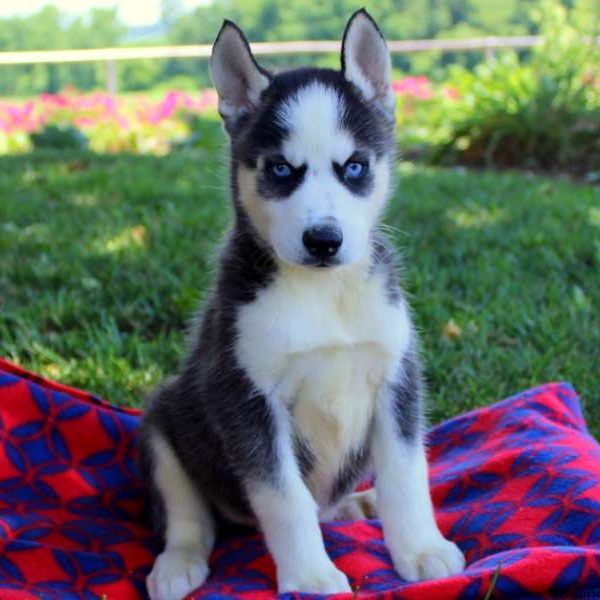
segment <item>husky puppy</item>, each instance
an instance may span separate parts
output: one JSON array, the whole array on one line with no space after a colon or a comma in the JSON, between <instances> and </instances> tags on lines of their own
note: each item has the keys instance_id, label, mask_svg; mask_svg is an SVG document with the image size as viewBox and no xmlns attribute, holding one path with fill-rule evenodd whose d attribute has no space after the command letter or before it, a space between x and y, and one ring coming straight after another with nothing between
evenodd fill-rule
<instances>
[{"instance_id":1,"label":"husky puppy","mask_svg":"<svg viewBox=\"0 0 600 600\"><path fill-rule=\"evenodd\" d=\"M395 160L394 115L390 56L380 30L364 9L353 14L344 32L340 71L307 68L271 74L258 65L241 30L226 20L214 45L210 68L219 99L219 110L230 138L233 222L222 251L216 284L202 313L190 350L179 374L169 380L151 397L141 430L141 467L149 486L154 518L166 544L147 580L151 600L178 600L205 582L217 524L223 520L259 526L276 564L278 592L350 593L349 581L327 556L318 521L362 514L361 506L371 503L382 523L386 545L398 574L408 581L449 576L463 570L465 560L457 546L444 538L437 527L429 494L422 411L422 385L415 330L394 268L392 252L377 230L389 194ZM350 494L369 466L374 468L377 483L373 494Z\"/></svg>"}]
</instances>

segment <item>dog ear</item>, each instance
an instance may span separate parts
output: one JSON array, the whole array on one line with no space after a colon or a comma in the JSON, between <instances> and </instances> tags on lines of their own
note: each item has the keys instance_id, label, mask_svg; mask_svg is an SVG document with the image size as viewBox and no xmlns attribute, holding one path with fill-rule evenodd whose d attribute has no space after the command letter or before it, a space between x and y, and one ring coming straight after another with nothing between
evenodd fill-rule
<instances>
[{"instance_id":1,"label":"dog ear","mask_svg":"<svg viewBox=\"0 0 600 600\"><path fill-rule=\"evenodd\" d=\"M395 98L391 85L391 60L388 48L382 33L375 22L365 9L360 9L350 17L343 36L341 61L343 74L347 80L357 86L363 96L367 101L376 100L380 102L386 110L393 115L395 102Z\"/></svg>"},{"instance_id":2,"label":"dog ear","mask_svg":"<svg viewBox=\"0 0 600 600\"><path fill-rule=\"evenodd\" d=\"M233 22L225 20L213 46L210 64L212 79L218 94L218 102L219 112L224 121L227 131L231 133L236 122L239 117L250 112L258 106L261 93L267 88L270 82L269 74L258 65L252 53L248 42L243 33Z\"/></svg>"}]
</instances>

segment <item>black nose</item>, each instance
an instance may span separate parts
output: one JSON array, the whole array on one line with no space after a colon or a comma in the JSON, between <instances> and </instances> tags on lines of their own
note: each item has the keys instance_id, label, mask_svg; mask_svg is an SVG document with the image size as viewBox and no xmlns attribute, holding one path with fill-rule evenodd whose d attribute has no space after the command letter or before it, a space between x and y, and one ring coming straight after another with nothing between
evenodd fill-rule
<instances>
[{"instance_id":1,"label":"black nose","mask_svg":"<svg viewBox=\"0 0 600 600\"><path fill-rule=\"evenodd\" d=\"M324 225L317 225L304 231L303 236L303 243L310 255L319 259L324 259L332 257L338 252L343 240L343 236L341 231L338 227L328 224Z\"/></svg>"}]
</instances>

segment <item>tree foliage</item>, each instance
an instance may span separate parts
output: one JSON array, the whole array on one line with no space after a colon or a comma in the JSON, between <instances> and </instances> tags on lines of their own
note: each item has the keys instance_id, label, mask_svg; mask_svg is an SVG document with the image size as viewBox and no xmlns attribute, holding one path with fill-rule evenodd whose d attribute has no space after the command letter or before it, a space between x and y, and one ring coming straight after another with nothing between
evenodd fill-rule
<instances>
[{"instance_id":1,"label":"tree foliage","mask_svg":"<svg viewBox=\"0 0 600 600\"><path fill-rule=\"evenodd\" d=\"M0 51L37 50L49 50L79 48L97 48L118 45L127 29L118 22L116 9L92 9L87 16L68 19L54 6L46 6L38 12L28 17L13 17L0 20ZM103 65L87 63L75 64L47 64L8 66L0 66L0 95L24 95L43 91L54 92L69 84L73 84L82 89L89 89L104 85L104 76Z\"/></svg>"},{"instance_id":2,"label":"tree foliage","mask_svg":"<svg viewBox=\"0 0 600 600\"><path fill-rule=\"evenodd\" d=\"M162 21L167 29L167 42L175 44L211 43L224 18L232 19L241 25L251 41L339 39L348 16L358 7L356 0L303 0L296 2L285 0L213 0L186 14L181 0L161 0ZM500 2L485 0L378 0L367 7L380 24L388 39L459 38L493 35L537 34L539 18L535 15L544 9L544 0L504 0ZM28 17L0 19L0 50L18 50L104 47L123 43L127 29L119 23L116 10L94 9L84 18L67 19L54 7L48 6ZM68 84L84 89L103 87L105 76L102 64L77 64L73 65L30 65L14 67L0 67L0 93L4 95L21 95L44 91L55 91ZM206 61L194 60L166 60L124 63L119 66L120 89L142 89L187 75L201 85L209 84ZM448 64L459 63L471 68L483 59L479 53L422 53L394 57L394 66L407 72L425 72L434 76L443 74ZM591 33L598 32L600 21L600 2L596 0L561 0L579 29ZM272 67L290 66L305 61L307 57L266 58L265 63ZM319 56L308 59L320 65L336 65L339 58Z\"/></svg>"}]
</instances>

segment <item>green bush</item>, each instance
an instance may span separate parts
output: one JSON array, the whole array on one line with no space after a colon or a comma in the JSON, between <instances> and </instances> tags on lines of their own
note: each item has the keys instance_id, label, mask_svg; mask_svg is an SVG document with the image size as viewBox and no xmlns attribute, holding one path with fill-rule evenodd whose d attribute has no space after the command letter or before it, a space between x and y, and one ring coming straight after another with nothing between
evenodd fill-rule
<instances>
[{"instance_id":1,"label":"green bush","mask_svg":"<svg viewBox=\"0 0 600 600\"><path fill-rule=\"evenodd\" d=\"M80 130L73 126L69 125L54 125L50 124L43 127L39 132L31 134L31 140L33 147L37 149L45 148L51 148L64 150L68 149L81 150L85 150L88 145L88 139Z\"/></svg>"},{"instance_id":2,"label":"green bush","mask_svg":"<svg viewBox=\"0 0 600 600\"><path fill-rule=\"evenodd\" d=\"M459 66L451 71L449 83L461 92L461 101L447 104L440 123L447 131L447 140L439 145L434 157L435 162L459 162L464 164L507 167L520 167L549 170L566 170L583 173L600 168L600 52L598 47L568 22L564 8L548 2L540 22L544 43L534 49L528 61L520 62L515 52L507 52L470 72Z\"/></svg>"}]
</instances>

